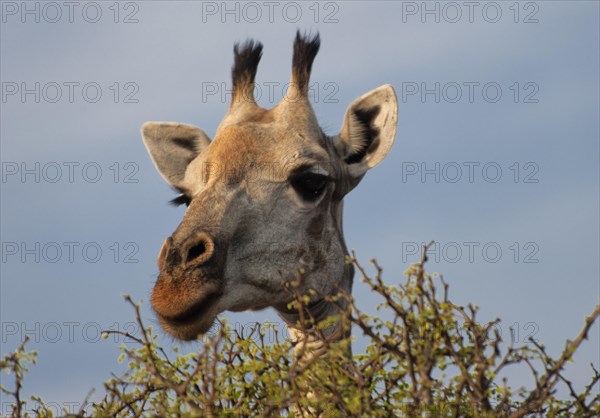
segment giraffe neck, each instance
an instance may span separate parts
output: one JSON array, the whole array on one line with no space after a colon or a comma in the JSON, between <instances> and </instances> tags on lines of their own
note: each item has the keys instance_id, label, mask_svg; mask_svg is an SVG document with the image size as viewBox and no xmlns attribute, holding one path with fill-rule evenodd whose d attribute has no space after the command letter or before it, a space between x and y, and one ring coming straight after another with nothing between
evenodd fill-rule
<instances>
[{"instance_id":1,"label":"giraffe neck","mask_svg":"<svg viewBox=\"0 0 600 418\"><path fill-rule=\"evenodd\" d=\"M344 330L341 322L339 321L324 329L318 332L312 327L308 329L304 329L298 326L300 318L300 313L296 311L284 310L277 309L278 314L285 322L291 338L296 343L294 347L294 352L297 357L301 356L308 359L315 355L320 355L324 353L325 348L324 339L329 342L333 342L350 337L352 332L348 329ZM321 299L305 307L304 318L313 318L315 325L331 316L339 315L340 311L339 307L328 301ZM354 270L353 265L345 265L342 279L340 282L340 288L347 293L351 293ZM340 299L339 303L344 307L346 303L344 299ZM349 358L352 355L350 349Z\"/></svg>"},{"instance_id":2,"label":"giraffe neck","mask_svg":"<svg viewBox=\"0 0 600 418\"><path fill-rule=\"evenodd\" d=\"M299 314L288 313L284 314L280 312L279 315L285 322L291 338L295 342L294 349L294 357L301 369L310 364L316 359L327 355L327 346L324 339L330 342L338 341L342 339L350 336L350 331L345 332L340 322L336 323L317 334L314 330L305 330L299 329L296 325L299 318ZM307 308L310 314L317 322L331 315L337 315L339 311L337 307L328 302L322 300ZM324 416L312 407L297 409L297 405L292 405L291 411L296 416L303 417L320 417ZM319 399L319 394L308 387L301 395L307 398ZM348 344L346 356L350 359L352 358L352 349ZM298 373L295 369L293 373Z\"/></svg>"},{"instance_id":3,"label":"giraffe neck","mask_svg":"<svg viewBox=\"0 0 600 418\"><path fill-rule=\"evenodd\" d=\"M289 331L292 340L297 343L294 350L297 355L302 351L312 352L318 350L324 346L323 338L330 342L338 341L342 339L350 336L350 332L344 332L339 321L324 329L319 334L314 328L304 329L300 328L297 324L300 318L299 312L279 312L279 316L284 320ZM307 317L314 318L314 322L317 323L331 316L339 314L339 309L331 303L324 300L321 300L307 307L305 314Z\"/></svg>"}]
</instances>

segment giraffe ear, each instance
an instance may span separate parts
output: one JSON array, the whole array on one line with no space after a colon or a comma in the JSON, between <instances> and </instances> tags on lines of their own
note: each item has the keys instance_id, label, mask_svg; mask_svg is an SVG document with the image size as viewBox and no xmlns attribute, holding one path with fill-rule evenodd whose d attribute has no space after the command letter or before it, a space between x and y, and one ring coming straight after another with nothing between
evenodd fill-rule
<instances>
[{"instance_id":1,"label":"giraffe ear","mask_svg":"<svg viewBox=\"0 0 600 418\"><path fill-rule=\"evenodd\" d=\"M351 104L347 109L341 131L335 138L338 151L346 164L351 177L360 180L367 170L379 164L385 157L391 149L396 135L398 107L395 91L391 85L384 85L365 94Z\"/></svg>"},{"instance_id":2,"label":"giraffe ear","mask_svg":"<svg viewBox=\"0 0 600 418\"><path fill-rule=\"evenodd\" d=\"M188 164L210 144L210 139L203 131L196 127L190 125L172 122L147 122L143 124L141 131L144 143L149 153L154 164L161 175L167 182L176 187L182 185Z\"/></svg>"}]
</instances>

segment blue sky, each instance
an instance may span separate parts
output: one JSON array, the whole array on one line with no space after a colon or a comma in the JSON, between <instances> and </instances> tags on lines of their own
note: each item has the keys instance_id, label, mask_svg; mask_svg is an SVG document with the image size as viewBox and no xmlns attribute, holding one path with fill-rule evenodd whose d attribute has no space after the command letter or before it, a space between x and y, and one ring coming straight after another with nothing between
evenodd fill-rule
<instances>
[{"instance_id":1,"label":"blue sky","mask_svg":"<svg viewBox=\"0 0 600 418\"><path fill-rule=\"evenodd\" d=\"M26 391L58 404L79 403L93 386L99 390L116 366L119 342L98 340L99 328L129 329L133 316L120 294L143 300L144 321L155 324L147 299L157 272L156 256L164 238L175 229L184 211L165 204L174 195L155 170L138 134L143 121L170 120L196 124L212 136L228 106L220 94L228 87L233 43L252 36L266 45L256 81L265 93L258 103L269 108L278 102L290 74L291 46L297 28L321 32L322 46L313 68L314 108L327 133L337 133L347 105L365 92L388 82L395 87L400 100L397 140L390 154L346 199L344 224L347 243L364 262L375 256L384 267L387 282L399 281L407 265L420 257L411 250L420 242L438 241L439 260L434 257L428 269L444 274L455 302L480 304L482 321L502 317L502 334L512 325L520 329L520 338L532 333L555 354L575 335L599 299L599 7L596 1L519 3L517 14L512 2L482 2L471 12L459 1L460 12L442 2L427 2L430 11L439 8L439 16L423 13L421 2L325 2L316 9L312 3L277 3L271 14L262 1L257 9L230 1L228 15L220 2L123 2L117 16L111 2L97 2L98 7L78 3L69 22L69 10L62 5L60 18L47 3L26 3L40 14L23 14L21 2L2 2L1 53L2 102L0 127L2 172L1 227L2 249L0 307L2 328L1 353L12 351L26 333L41 356L26 380ZM566 372L580 388L591 375L589 362L598 362L599 335L597 326ZM279 320L271 310L227 315L232 322ZM360 307L372 311L376 299L358 282L354 288ZM530 383L525 371L513 372L514 385ZM267 94L269 85L275 86L272 101Z\"/></svg>"}]
</instances>

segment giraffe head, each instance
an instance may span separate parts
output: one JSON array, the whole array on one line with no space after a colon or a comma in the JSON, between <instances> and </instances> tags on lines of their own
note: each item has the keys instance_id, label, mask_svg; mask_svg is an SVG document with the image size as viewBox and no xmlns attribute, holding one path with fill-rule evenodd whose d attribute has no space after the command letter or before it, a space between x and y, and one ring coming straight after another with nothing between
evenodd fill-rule
<instances>
[{"instance_id":1,"label":"giraffe head","mask_svg":"<svg viewBox=\"0 0 600 418\"><path fill-rule=\"evenodd\" d=\"M181 194L174 202L188 205L183 219L172 235L165 240L158 257L159 275L151 295L151 302L163 329L178 339L191 340L206 332L220 312L251 310L273 307L284 313L290 297L282 282L300 277L300 290L315 289L321 294L331 294L341 289L351 291L353 270L345 262L346 248L342 231L342 200L359 182L366 172L383 160L393 144L397 119L397 101L393 88L387 84L362 96L349 106L339 135L327 136L322 131L308 99L308 86L312 64L320 45L319 36L303 36L298 33L295 39L291 82L284 99L272 109L259 108L253 97L254 81L263 46L252 41L234 47L235 58L232 73L232 98L229 110L212 140L201 130L193 126L168 122L146 122L142 128L143 140L158 171Z\"/></svg>"}]
</instances>

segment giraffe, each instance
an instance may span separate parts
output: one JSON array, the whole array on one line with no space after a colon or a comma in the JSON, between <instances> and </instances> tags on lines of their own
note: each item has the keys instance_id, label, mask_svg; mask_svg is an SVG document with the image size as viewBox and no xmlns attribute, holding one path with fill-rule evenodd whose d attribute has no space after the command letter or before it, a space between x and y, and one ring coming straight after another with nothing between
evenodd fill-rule
<instances>
[{"instance_id":1,"label":"giraffe","mask_svg":"<svg viewBox=\"0 0 600 418\"><path fill-rule=\"evenodd\" d=\"M174 122L146 122L142 127L142 137L152 160L162 177L180 193L173 203L188 205L182 221L170 237L166 238L158 256L159 274L151 294L151 304L163 329L179 340L195 340L208 331L220 312L254 310L273 307L287 325L293 338L315 348L319 341L296 326L299 313L288 308L291 297L281 282L296 278L302 270L298 291L306 293L310 289L316 290L316 295L331 295L341 290L351 294L354 270L344 259L348 253L342 229L343 198L358 184L368 170L381 162L388 153L394 142L397 120L397 99L392 85L384 85L361 96L347 108L340 132L332 136L325 135L319 125L308 96L311 68L320 46L320 36L303 34L298 31L294 42L291 80L284 98L270 110L258 106L253 95L255 78L263 47L261 43L250 40L234 46L234 63L232 69L232 96L228 111L212 140L198 127ZM315 320L319 321L338 312L332 303L318 297L307 306ZM339 325L327 328L325 337L334 340L349 336Z\"/></svg>"}]
</instances>

